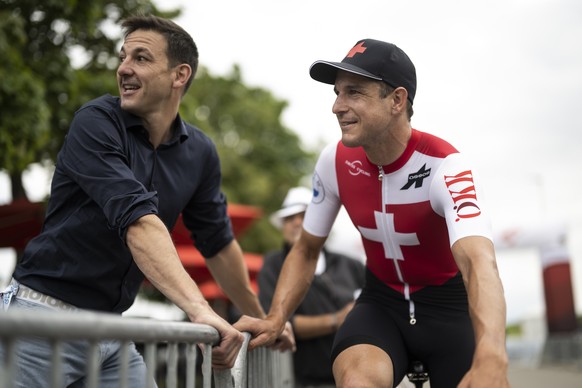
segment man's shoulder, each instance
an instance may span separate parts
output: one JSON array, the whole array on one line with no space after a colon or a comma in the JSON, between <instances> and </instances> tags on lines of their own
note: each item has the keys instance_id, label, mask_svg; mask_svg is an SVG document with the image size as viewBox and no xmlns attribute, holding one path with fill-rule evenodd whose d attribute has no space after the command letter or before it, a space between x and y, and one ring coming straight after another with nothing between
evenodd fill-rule
<instances>
[{"instance_id":1,"label":"man's shoulder","mask_svg":"<svg viewBox=\"0 0 582 388\"><path fill-rule=\"evenodd\" d=\"M180 117L180 119L183 125L184 130L188 135L193 137L199 140L210 144L214 144L213 140L212 140L208 134L207 134L201 129L194 125L189 123Z\"/></svg>"},{"instance_id":2,"label":"man's shoulder","mask_svg":"<svg viewBox=\"0 0 582 388\"><path fill-rule=\"evenodd\" d=\"M89 101L85 103L79 108L77 112L90 107L97 107L106 110L121 110L119 102L119 97L116 97L109 94L106 94Z\"/></svg>"},{"instance_id":3,"label":"man's shoulder","mask_svg":"<svg viewBox=\"0 0 582 388\"><path fill-rule=\"evenodd\" d=\"M127 128L135 126L142 126L142 121L140 118L121 108L120 98L109 94L105 94L87 102L80 107L75 113L75 120L89 120L97 118L106 118L115 122L121 127Z\"/></svg>"},{"instance_id":4,"label":"man's shoulder","mask_svg":"<svg viewBox=\"0 0 582 388\"><path fill-rule=\"evenodd\" d=\"M427 132L423 132L418 130L413 129L413 137L417 138L416 146L416 150L422 153L430 156L439 157L445 157L451 154L459 152L453 145L446 140L436 135Z\"/></svg>"}]
</instances>

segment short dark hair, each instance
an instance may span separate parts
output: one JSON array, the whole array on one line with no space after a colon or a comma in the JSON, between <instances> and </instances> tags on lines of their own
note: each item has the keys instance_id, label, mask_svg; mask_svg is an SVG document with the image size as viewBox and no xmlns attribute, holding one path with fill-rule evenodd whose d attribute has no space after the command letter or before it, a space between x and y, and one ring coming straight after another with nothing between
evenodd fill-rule
<instances>
[{"instance_id":1,"label":"short dark hair","mask_svg":"<svg viewBox=\"0 0 582 388\"><path fill-rule=\"evenodd\" d=\"M379 81L380 85L380 96L381 98L385 98L393 92L396 89L385 82L381 81ZM414 112L413 107L411 102L407 98L407 114L409 122L411 118L412 117Z\"/></svg>"},{"instance_id":2,"label":"short dark hair","mask_svg":"<svg viewBox=\"0 0 582 388\"><path fill-rule=\"evenodd\" d=\"M189 64L192 69L192 74L186 85L184 93L188 90L195 76L198 66L198 52L197 47L192 37L181 27L171 20L151 15L135 15L129 17L122 22L122 26L125 31L124 35L125 39L129 35L137 30L150 30L155 31L161 34L165 37L167 44L167 55L170 67L176 66L183 63Z\"/></svg>"}]
</instances>

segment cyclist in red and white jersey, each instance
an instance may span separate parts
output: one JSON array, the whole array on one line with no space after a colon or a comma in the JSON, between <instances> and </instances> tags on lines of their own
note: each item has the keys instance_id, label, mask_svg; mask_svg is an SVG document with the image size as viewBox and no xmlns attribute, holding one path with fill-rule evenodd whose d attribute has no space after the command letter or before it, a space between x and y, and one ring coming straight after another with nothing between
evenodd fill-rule
<instances>
[{"instance_id":1,"label":"cyclist in red and white jersey","mask_svg":"<svg viewBox=\"0 0 582 388\"><path fill-rule=\"evenodd\" d=\"M508 359L505 347L505 304L502 285L497 270L490 223L478 177L470 161L446 141L411 127L412 106L416 89L416 74L414 66L406 54L394 44L365 38L358 42L341 62L316 61L309 72L315 80L333 85L337 96L333 108L342 131L341 142L329 146L321 153L313 178L313 197L305 215L302 235L289 254L280 276L269 314L265 321L244 317L234 326L241 330L253 332L250 348L273 342L305 294L313 275L318 256L342 204L361 235L367 258L366 285L352 310L337 333L332 352L334 377L339 387L383 387L399 385L413 360L422 360L429 373L431 387L506 387Z\"/></svg>"}]
</instances>

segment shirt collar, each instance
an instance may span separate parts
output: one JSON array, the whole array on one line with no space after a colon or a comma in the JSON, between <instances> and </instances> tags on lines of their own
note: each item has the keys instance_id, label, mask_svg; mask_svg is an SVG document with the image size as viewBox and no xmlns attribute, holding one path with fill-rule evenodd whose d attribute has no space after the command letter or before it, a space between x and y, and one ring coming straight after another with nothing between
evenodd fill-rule
<instances>
[{"instance_id":1,"label":"shirt collar","mask_svg":"<svg viewBox=\"0 0 582 388\"><path fill-rule=\"evenodd\" d=\"M173 135L171 139L166 144L171 144L177 141L183 143L188 137L188 132L186 126L179 113L178 113L172 125L173 129ZM138 127L145 130L143 126L141 118L131 113L121 109L121 116L126 128L134 128Z\"/></svg>"},{"instance_id":2,"label":"shirt collar","mask_svg":"<svg viewBox=\"0 0 582 388\"><path fill-rule=\"evenodd\" d=\"M171 141L172 142L178 139L182 144L188 137L188 133L185 122L182 120L180 114L178 113L176 118L173 124L174 130L174 135Z\"/></svg>"}]
</instances>

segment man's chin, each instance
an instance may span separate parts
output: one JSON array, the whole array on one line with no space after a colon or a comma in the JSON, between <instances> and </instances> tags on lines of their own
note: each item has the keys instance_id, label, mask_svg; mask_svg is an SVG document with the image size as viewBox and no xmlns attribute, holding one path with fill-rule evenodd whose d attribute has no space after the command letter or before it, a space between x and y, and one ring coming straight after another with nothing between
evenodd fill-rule
<instances>
[{"instance_id":1,"label":"man's chin","mask_svg":"<svg viewBox=\"0 0 582 388\"><path fill-rule=\"evenodd\" d=\"M359 147L360 145L354 137L346 134L343 134L341 140L342 144L345 146L350 148Z\"/></svg>"},{"instance_id":2,"label":"man's chin","mask_svg":"<svg viewBox=\"0 0 582 388\"><path fill-rule=\"evenodd\" d=\"M120 105L122 109L131 113L135 110L134 104L129 100L125 98L121 97L120 100Z\"/></svg>"}]
</instances>

